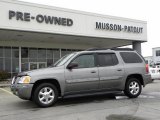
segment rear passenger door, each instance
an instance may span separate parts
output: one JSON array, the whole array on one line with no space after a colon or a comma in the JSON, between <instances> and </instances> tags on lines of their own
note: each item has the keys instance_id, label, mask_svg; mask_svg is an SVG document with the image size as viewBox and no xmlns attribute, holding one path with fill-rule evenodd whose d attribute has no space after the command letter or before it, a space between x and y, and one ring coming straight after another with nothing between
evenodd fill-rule
<instances>
[{"instance_id":1,"label":"rear passenger door","mask_svg":"<svg viewBox=\"0 0 160 120\"><path fill-rule=\"evenodd\" d=\"M100 81L99 86L100 89L119 89L121 88L124 72L123 65L119 63L119 61L115 53L99 53L97 54L98 68Z\"/></svg>"}]
</instances>

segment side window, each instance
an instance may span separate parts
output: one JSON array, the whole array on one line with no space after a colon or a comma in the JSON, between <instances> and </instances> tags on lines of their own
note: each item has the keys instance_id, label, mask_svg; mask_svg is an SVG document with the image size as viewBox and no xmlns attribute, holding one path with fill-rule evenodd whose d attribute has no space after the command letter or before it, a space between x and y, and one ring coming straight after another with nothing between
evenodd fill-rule
<instances>
[{"instance_id":1,"label":"side window","mask_svg":"<svg viewBox=\"0 0 160 120\"><path fill-rule=\"evenodd\" d=\"M156 56L160 56L160 50L156 50Z\"/></svg>"},{"instance_id":2,"label":"side window","mask_svg":"<svg viewBox=\"0 0 160 120\"><path fill-rule=\"evenodd\" d=\"M136 54L138 53L130 52L120 52L120 54L122 58L125 63L142 63L142 60L139 55Z\"/></svg>"},{"instance_id":3,"label":"side window","mask_svg":"<svg viewBox=\"0 0 160 120\"><path fill-rule=\"evenodd\" d=\"M74 61L71 62L73 63L77 63L78 64L78 68L88 68L95 67L95 62L94 55L92 54L83 54L85 55L81 55L77 57Z\"/></svg>"},{"instance_id":4,"label":"side window","mask_svg":"<svg viewBox=\"0 0 160 120\"><path fill-rule=\"evenodd\" d=\"M112 66L118 64L118 60L115 54L113 53L100 53L99 55L98 53L98 57L99 65L100 67L107 66Z\"/></svg>"}]
</instances>

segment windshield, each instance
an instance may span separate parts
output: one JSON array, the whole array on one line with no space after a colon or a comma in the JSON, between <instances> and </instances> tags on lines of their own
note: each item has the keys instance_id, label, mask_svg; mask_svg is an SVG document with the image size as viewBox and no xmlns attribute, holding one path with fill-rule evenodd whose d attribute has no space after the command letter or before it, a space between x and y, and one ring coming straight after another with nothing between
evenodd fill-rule
<instances>
[{"instance_id":1,"label":"windshield","mask_svg":"<svg viewBox=\"0 0 160 120\"><path fill-rule=\"evenodd\" d=\"M68 54L64 56L60 59L54 64L54 67L57 67L62 65L68 61L74 54L77 54L75 53L70 53L72 54Z\"/></svg>"}]
</instances>

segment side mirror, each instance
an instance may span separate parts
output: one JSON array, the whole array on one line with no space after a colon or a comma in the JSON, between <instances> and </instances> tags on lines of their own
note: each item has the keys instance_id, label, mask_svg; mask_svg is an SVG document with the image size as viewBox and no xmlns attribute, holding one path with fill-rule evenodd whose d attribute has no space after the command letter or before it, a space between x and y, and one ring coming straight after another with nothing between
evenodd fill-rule
<instances>
[{"instance_id":1,"label":"side mirror","mask_svg":"<svg viewBox=\"0 0 160 120\"><path fill-rule=\"evenodd\" d=\"M72 69L78 67L78 63L70 63L67 67L67 69Z\"/></svg>"}]
</instances>

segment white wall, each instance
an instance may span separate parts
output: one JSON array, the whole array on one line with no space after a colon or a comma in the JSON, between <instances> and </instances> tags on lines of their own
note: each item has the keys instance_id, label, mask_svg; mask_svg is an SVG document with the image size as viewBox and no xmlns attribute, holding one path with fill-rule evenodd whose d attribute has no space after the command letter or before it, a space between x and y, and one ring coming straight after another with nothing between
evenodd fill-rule
<instances>
[{"instance_id":1,"label":"white wall","mask_svg":"<svg viewBox=\"0 0 160 120\"><path fill-rule=\"evenodd\" d=\"M160 63L160 56L156 56L156 51L159 50L160 50L160 47L156 48L153 48L152 50L153 54L152 52L154 62L156 63Z\"/></svg>"},{"instance_id":2,"label":"white wall","mask_svg":"<svg viewBox=\"0 0 160 120\"><path fill-rule=\"evenodd\" d=\"M73 35L78 35L96 37L110 38L125 39L140 41L147 41L147 23L142 21L123 18L107 16L96 14L89 13L85 12L75 11L71 10L45 6L21 2L4 0L0 0L0 16L1 14L0 21L0 29L9 29L18 30L31 31L40 32L55 33ZM63 26L51 25L43 23L39 23L34 20L30 22L18 21L15 18L11 20L9 20L9 10L11 10L23 12L27 12L31 13L32 16L36 16L38 14L48 15L53 16L71 18L74 22L73 26L69 27ZM116 24L131 26L143 27L143 33L130 33L122 31L120 32L116 31L98 30L94 27L96 27L96 22L102 22Z\"/></svg>"},{"instance_id":3,"label":"white wall","mask_svg":"<svg viewBox=\"0 0 160 120\"><path fill-rule=\"evenodd\" d=\"M34 42L36 41L32 42L17 41L0 41L0 46L5 46L20 47L18 46L24 47L28 47L43 48L56 48L60 49L58 48L65 49L81 49L79 50L83 49L92 48L93 46L82 44L73 44L59 43L50 43L44 42L46 43L42 42Z\"/></svg>"}]
</instances>

